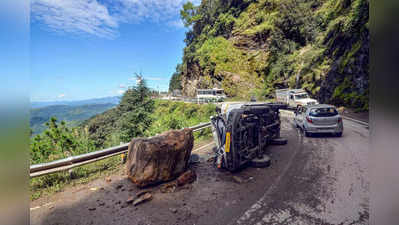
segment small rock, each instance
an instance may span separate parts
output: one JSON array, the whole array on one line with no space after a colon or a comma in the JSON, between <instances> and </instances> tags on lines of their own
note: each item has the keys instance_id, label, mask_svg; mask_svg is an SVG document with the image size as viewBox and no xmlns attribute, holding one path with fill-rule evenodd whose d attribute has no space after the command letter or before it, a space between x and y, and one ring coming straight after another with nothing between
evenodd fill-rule
<instances>
[{"instance_id":1,"label":"small rock","mask_svg":"<svg viewBox=\"0 0 399 225\"><path fill-rule=\"evenodd\" d=\"M140 204L150 200L152 199L152 195L149 193L145 193L145 194L141 196L133 202L133 205L136 206Z\"/></svg>"},{"instance_id":2,"label":"small rock","mask_svg":"<svg viewBox=\"0 0 399 225\"><path fill-rule=\"evenodd\" d=\"M116 204L120 204L122 202L120 200L115 203Z\"/></svg>"},{"instance_id":3,"label":"small rock","mask_svg":"<svg viewBox=\"0 0 399 225\"><path fill-rule=\"evenodd\" d=\"M100 206L104 206L106 204L104 202L100 202L99 205Z\"/></svg>"},{"instance_id":4,"label":"small rock","mask_svg":"<svg viewBox=\"0 0 399 225\"><path fill-rule=\"evenodd\" d=\"M185 172L177 178L177 182L178 186L182 186L186 184L194 182L196 178L196 175L194 171L192 170L188 170Z\"/></svg>"},{"instance_id":5,"label":"small rock","mask_svg":"<svg viewBox=\"0 0 399 225\"><path fill-rule=\"evenodd\" d=\"M128 204L134 203L133 202L135 198L132 196L130 197L126 200L127 205Z\"/></svg>"},{"instance_id":6,"label":"small rock","mask_svg":"<svg viewBox=\"0 0 399 225\"><path fill-rule=\"evenodd\" d=\"M177 213L177 209L175 208L170 208L170 211L174 213Z\"/></svg>"},{"instance_id":7,"label":"small rock","mask_svg":"<svg viewBox=\"0 0 399 225\"><path fill-rule=\"evenodd\" d=\"M138 197L139 197L144 194L152 192L148 190L143 190L139 192L135 195Z\"/></svg>"},{"instance_id":8,"label":"small rock","mask_svg":"<svg viewBox=\"0 0 399 225\"><path fill-rule=\"evenodd\" d=\"M113 180L110 178L106 178L106 182L111 182Z\"/></svg>"},{"instance_id":9,"label":"small rock","mask_svg":"<svg viewBox=\"0 0 399 225\"><path fill-rule=\"evenodd\" d=\"M240 184L243 183L243 179L237 176L234 176L232 177L234 181Z\"/></svg>"},{"instance_id":10,"label":"small rock","mask_svg":"<svg viewBox=\"0 0 399 225\"><path fill-rule=\"evenodd\" d=\"M170 182L172 183L167 183L162 185L160 189L161 192L164 193L171 193L175 191L177 184L176 182Z\"/></svg>"},{"instance_id":11,"label":"small rock","mask_svg":"<svg viewBox=\"0 0 399 225\"><path fill-rule=\"evenodd\" d=\"M121 188L121 191L125 191L125 188Z\"/></svg>"},{"instance_id":12,"label":"small rock","mask_svg":"<svg viewBox=\"0 0 399 225\"><path fill-rule=\"evenodd\" d=\"M91 212L92 211L96 210L96 207L90 207L88 208Z\"/></svg>"},{"instance_id":13,"label":"small rock","mask_svg":"<svg viewBox=\"0 0 399 225\"><path fill-rule=\"evenodd\" d=\"M119 189L123 187L123 186L124 185L120 184L116 186L116 189Z\"/></svg>"}]
</instances>

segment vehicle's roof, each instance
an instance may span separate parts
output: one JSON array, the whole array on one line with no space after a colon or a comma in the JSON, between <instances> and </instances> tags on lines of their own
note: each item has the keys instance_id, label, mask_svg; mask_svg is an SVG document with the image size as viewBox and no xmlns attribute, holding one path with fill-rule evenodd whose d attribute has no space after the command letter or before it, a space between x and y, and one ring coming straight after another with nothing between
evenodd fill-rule
<instances>
[{"instance_id":1,"label":"vehicle's roof","mask_svg":"<svg viewBox=\"0 0 399 225\"><path fill-rule=\"evenodd\" d=\"M305 107L310 109L313 108L335 108L335 107L334 105L326 104L318 104L316 105L306 105Z\"/></svg>"}]
</instances>

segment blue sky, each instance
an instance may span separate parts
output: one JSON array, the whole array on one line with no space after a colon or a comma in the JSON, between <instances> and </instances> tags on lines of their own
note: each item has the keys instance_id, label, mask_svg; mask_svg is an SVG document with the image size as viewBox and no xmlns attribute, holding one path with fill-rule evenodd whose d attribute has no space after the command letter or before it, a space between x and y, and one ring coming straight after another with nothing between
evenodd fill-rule
<instances>
[{"instance_id":1,"label":"blue sky","mask_svg":"<svg viewBox=\"0 0 399 225\"><path fill-rule=\"evenodd\" d=\"M135 84L134 74L142 72L150 88L167 90L170 77L175 70L176 65L181 62L186 28L184 28L180 20L179 11L186 0L41 0L33 0L31 5L30 42L31 79L30 94L32 101L77 100L119 95L128 87Z\"/></svg>"}]
</instances>

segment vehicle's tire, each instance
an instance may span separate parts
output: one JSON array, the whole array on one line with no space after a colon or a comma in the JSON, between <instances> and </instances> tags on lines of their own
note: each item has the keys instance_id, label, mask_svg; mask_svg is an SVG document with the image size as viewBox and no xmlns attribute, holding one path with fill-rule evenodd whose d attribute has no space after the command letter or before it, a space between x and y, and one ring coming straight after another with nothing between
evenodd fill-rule
<instances>
[{"instance_id":1,"label":"vehicle's tire","mask_svg":"<svg viewBox=\"0 0 399 225\"><path fill-rule=\"evenodd\" d=\"M304 133L306 137L311 137L312 135L309 131L308 133L305 129Z\"/></svg>"},{"instance_id":2,"label":"vehicle's tire","mask_svg":"<svg viewBox=\"0 0 399 225\"><path fill-rule=\"evenodd\" d=\"M271 162L271 161L270 157L264 154L262 158L260 159L256 157L256 158L251 161L250 165L251 167L260 168L264 168L270 166Z\"/></svg>"},{"instance_id":3,"label":"vehicle's tire","mask_svg":"<svg viewBox=\"0 0 399 225\"><path fill-rule=\"evenodd\" d=\"M337 137L341 137L342 136L342 132L339 132L334 135Z\"/></svg>"},{"instance_id":4,"label":"vehicle's tire","mask_svg":"<svg viewBox=\"0 0 399 225\"><path fill-rule=\"evenodd\" d=\"M189 162L193 164L194 163L199 163L200 162L200 158L198 154L191 154L190 157Z\"/></svg>"},{"instance_id":5,"label":"vehicle's tire","mask_svg":"<svg viewBox=\"0 0 399 225\"><path fill-rule=\"evenodd\" d=\"M275 138L277 139L272 139L270 142L270 144L275 145L283 145L287 144L287 139L281 138Z\"/></svg>"}]
</instances>

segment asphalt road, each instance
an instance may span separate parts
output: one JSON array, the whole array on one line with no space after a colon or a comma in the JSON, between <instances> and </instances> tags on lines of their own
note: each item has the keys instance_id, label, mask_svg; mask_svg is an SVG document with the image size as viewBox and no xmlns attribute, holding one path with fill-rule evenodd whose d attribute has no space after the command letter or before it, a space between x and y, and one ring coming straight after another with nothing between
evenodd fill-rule
<instances>
[{"instance_id":1,"label":"asphalt road","mask_svg":"<svg viewBox=\"0 0 399 225\"><path fill-rule=\"evenodd\" d=\"M125 203L126 199L139 191L127 178L123 170L109 177L111 181L102 178L87 184L69 188L52 196L31 202L30 216L31 224L127 224L135 225L154 224L207 224L211 225L240 224L369 224L369 193L368 158L370 154L369 145L369 130L363 126L344 119L344 132L341 138L330 136L304 137L301 132L294 127L289 113L283 113L281 135L288 139L288 144L284 146L268 146L268 152L272 158L272 166L263 169L246 168L234 174L218 170L207 160L211 155L212 143L195 151L201 156L201 162L191 166L196 171L198 178L193 184L177 189L172 193L161 193L159 185L151 188L153 199L146 203L136 206Z\"/></svg>"}]
</instances>

